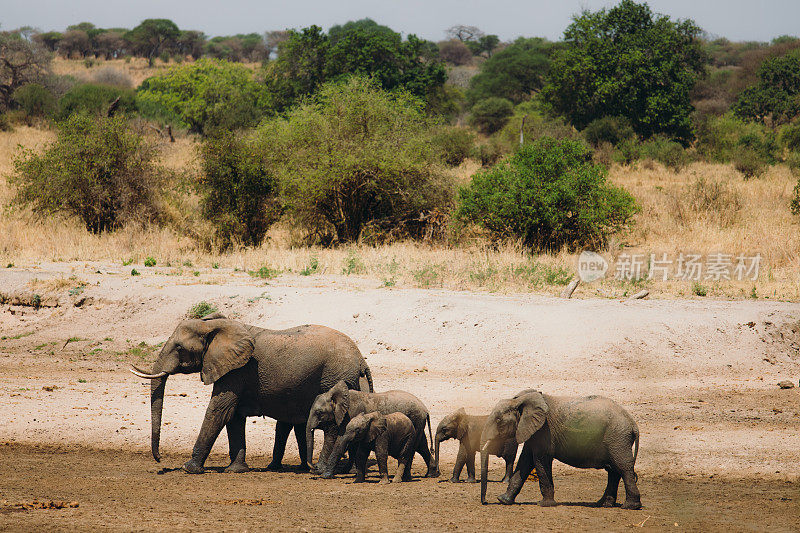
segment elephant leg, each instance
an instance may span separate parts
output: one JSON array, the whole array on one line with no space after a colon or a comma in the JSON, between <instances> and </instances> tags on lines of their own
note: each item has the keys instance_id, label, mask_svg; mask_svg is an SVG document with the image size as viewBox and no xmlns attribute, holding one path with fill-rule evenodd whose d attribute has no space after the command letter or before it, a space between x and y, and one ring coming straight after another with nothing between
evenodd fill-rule
<instances>
[{"instance_id":1,"label":"elephant leg","mask_svg":"<svg viewBox=\"0 0 800 533\"><path fill-rule=\"evenodd\" d=\"M473 451L466 454L466 465L468 476L467 483L477 483L475 471L475 456L477 454Z\"/></svg>"},{"instance_id":2,"label":"elephant leg","mask_svg":"<svg viewBox=\"0 0 800 533\"><path fill-rule=\"evenodd\" d=\"M506 455L504 459L506 467L505 475L501 482L504 483L508 483L510 480L514 470L514 465L515 455Z\"/></svg>"},{"instance_id":3,"label":"elephant leg","mask_svg":"<svg viewBox=\"0 0 800 533\"><path fill-rule=\"evenodd\" d=\"M224 376L215 383L211 398L198 436L192 452L192 458L182 467L187 473L198 474L204 472L204 464L223 426L227 425L233 416L237 406L239 398L238 390L235 383Z\"/></svg>"},{"instance_id":4,"label":"elephant leg","mask_svg":"<svg viewBox=\"0 0 800 533\"><path fill-rule=\"evenodd\" d=\"M354 483L360 483L365 482L365 479L367 467L367 462L369 455L369 450L364 450L360 449L355 452L355 457L354 461L356 469L356 474L355 478ZM380 458L379 463L380 465Z\"/></svg>"},{"instance_id":5,"label":"elephant leg","mask_svg":"<svg viewBox=\"0 0 800 533\"><path fill-rule=\"evenodd\" d=\"M310 469L307 458L307 444L305 430L305 424L295 424L293 427L298 448L301 462L299 466L299 471L308 472Z\"/></svg>"},{"instance_id":6,"label":"elephant leg","mask_svg":"<svg viewBox=\"0 0 800 533\"><path fill-rule=\"evenodd\" d=\"M557 505L554 499L554 487L552 475L552 466L553 458L548 456L542 456L538 455L534 457L534 463L539 481L540 488L543 498L539 505L543 507L548 507Z\"/></svg>"},{"instance_id":7,"label":"elephant leg","mask_svg":"<svg viewBox=\"0 0 800 533\"><path fill-rule=\"evenodd\" d=\"M600 499L596 502L596 506L601 507L612 507L616 504L619 482L621 478L620 474L612 467L608 467L606 468L608 475L608 480L606 488Z\"/></svg>"},{"instance_id":8,"label":"elephant leg","mask_svg":"<svg viewBox=\"0 0 800 533\"><path fill-rule=\"evenodd\" d=\"M452 476L451 477L450 482L456 483L459 482L460 475L467 460L467 451L465 446L462 443L459 448Z\"/></svg>"},{"instance_id":9,"label":"elephant leg","mask_svg":"<svg viewBox=\"0 0 800 533\"><path fill-rule=\"evenodd\" d=\"M622 507L624 509L641 509L640 494L637 485L637 477L632 467L622 473L622 478L625 486L626 496L626 500Z\"/></svg>"},{"instance_id":10,"label":"elephant leg","mask_svg":"<svg viewBox=\"0 0 800 533\"><path fill-rule=\"evenodd\" d=\"M628 446L618 446L611 449L610 453L612 461L612 466L621 476L625 486L626 496L626 500L622 507L624 509L641 509L640 493L637 484L637 476L633 468L635 463L630 443Z\"/></svg>"},{"instance_id":11,"label":"elephant leg","mask_svg":"<svg viewBox=\"0 0 800 533\"><path fill-rule=\"evenodd\" d=\"M228 473L242 473L250 470L245 461L245 454L246 450L245 443L245 434L246 418L238 414L234 414L226 426L229 444L229 454L231 462L228 467L223 470Z\"/></svg>"},{"instance_id":12,"label":"elephant leg","mask_svg":"<svg viewBox=\"0 0 800 533\"><path fill-rule=\"evenodd\" d=\"M273 449L272 460L267 466L268 471L282 471L282 462L288 437L293 427L291 423L278 421L276 424L275 440Z\"/></svg>"},{"instance_id":13,"label":"elephant leg","mask_svg":"<svg viewBox=\"0 0 800 533\"><path fill-rule=\"evenodd\" d=\"M437 468L433 463L431 455L423 428L420 432L418 440L417 451L422 457L427 467L427 471L424 477L438 477Z\"/></svg>"},{"instance_id":14,"label":"elephant leg","mask_svg":"<svg viewBox=\"0 0 800 533\"><path fill-rule=\"evenodd\" d=\"M319 456L318 461L311 469L313 473L320 474L326 469L327 462L335 444L337 437L336 431L332 428L323 430L324 434L323 446Z\"/></svg>"},{"instance_id":15,"label":"elephant leg","mask_svg":"<svg viewBox=\"0 0 800 533\"><path fill-rule=\"evenodd\" d=\"M522 487L534 468L534 459L532 446L529 442L525 442L518 463L510 480L507 487L506 492L498 496L498 500L505 505L513 504Z\"/></svg>"},{"instance_id":16,"label":"elephant leg","mask_svg":"<svg viewBox=\"0 0 800 533\"><path fill-rule=\"evenodd\" d=\"M379 484L386 484L390 482L388 474L388 454L384 453L376 453L376 457L380 478ZM402 480L402 474L401 477Z\"/></svg>"}]
</instances>

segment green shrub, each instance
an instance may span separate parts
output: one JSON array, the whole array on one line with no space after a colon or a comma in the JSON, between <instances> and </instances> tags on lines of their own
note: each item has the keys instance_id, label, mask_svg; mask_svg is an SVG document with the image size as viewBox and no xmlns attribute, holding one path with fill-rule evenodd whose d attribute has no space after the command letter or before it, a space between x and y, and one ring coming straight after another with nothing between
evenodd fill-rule
<instances>
[{"instance_id":1,"label":"green shrub","mask_svg":"<svg viewBox=\"0 0 800 533\"><path fill-rule=\"evenodd\" d=\"M634 137L635 133L628 119L624 117L602 117L589 123L582 132L587 142L594 147L597 147L604 143L609 143L615 146L623 141Z\"/></svg>"},{"instance_id":2,"label":"green shrub","mask_svg":"<svg viewBox=\"0 0 800 533\"><path fill-rule=\"evenodd\" d=\"M311 238L327 244L335 237L340 242L358 241L366 229L375 238L424 235L428 224L426 215L437 210L448 211L454 198L451 179L440 164L440 155L430 140L432 134L431 121L424 112L422 102L406 93L391 93L378 88L372 79L353 77L344 82L323 85L313 99L291 110L286 117L267 121L256 130L264 153L272 154L271 167L278 177L283 202L297 226L306 230Z\"/></svg>"},{"instance_id":3,"label":"green shrub","mask_svg":"<svg viewBox=\"0 0 800 533\"><path fill-rule=\"evenodd\" d=\"M689 164L690 158L685 148L679 143L660 136L655 136L641 143L638 153L639 158L649 158L659 162L676 173L679 172Z\"/></svg>"},{"instance_id":4,"label":"green shrub","mask_svg":"<svg viewBox=\"0 0 800 533\"><path fill-rule=\"evenodd\" d=\"M270 226L280 218L281 209L276 197L276 182L264 152L252 136L242 137L229 132L216 137L208 137L199 148L202 173L198 188L201 198L201 208L204 216L214 224L217 245L225 249L236 242L255 247L262 242Z\"/></svg>"},{"instance_id":5,"label":"green shrub","mask_svg":"<svg viewBox=\"0 0 800 533\"><path fill-rule=\"evenodd\" d=\"M13 127L6 113L0 113L0 131L4 132L8 132L13 131Z\"/></svg>"},{"instance_id":6,"label":"green shrub","mask_svg":"<svg viewBox=\"0 0 800 533\"><path fill-rule=\"evenodd\" d=\"M725 163L733 161L743 146L757 152L759 157L767 163L771 164L777 161L778 155L778 145L775 134L762 124L754 122L746 122L728 113L728 115L712 118L699 125L697 132L697 149L699 154L710 160Z\"/></svg>"},{"instance_id":7,"label":"green shrub","mask_svg":"<svg viewBox=\"0 0 800 533\"><path fill-rule=\"evenodd\" d=\"M187 312L186 317L192 319L200 319L213 313L218 312L218 308L212 304L205 301L201 301L193 305Z\"/></svg>"},{"instance_id":8,"label":"green shrub","mask_svg":"<svg viewBox=\"0 0 800 533\"><path fill-rule=\"evenodd\" d=\"M144 262L144 266L147 267L152 267L156 266L157 263L154 257L147 257Z\"/></svg>"},{"instance_id":9,"label":"green shrub","mask_svg":"<svg viewBox=\"0 0 800 533\"><path fill-rule=\"evenodd\" d=\"M63 120L76 113L85 113L95 115L105 115L111 103L119 97L120 99L117 109L118 114L135 112L136 108L134 91L126 89L104 85L86 83L74 86L59 100L57 118Z\"/></svg>"},{"instance_id":10,"label":"green shrub","mask_svg":"<svg viewBox=\"0 0 800 533\"><path fill-rule=\"evenodd\" d=\"M494 165L503 155L503 149L499 142L492 137L488 142L479 144L475 146L472 153L472 157L480 162L483 167L488 167Z\"/></svg>"},{"instance_id":11,"label":"green shrub","mask_svg":"<svg viewBox=\"0 0 800 533\"><path fill-rule=\"evenodd\" d=\"M800 178L793 190L793 195L790 204L790 208L791 212L795 215L800 215Z\"/></svg>"},{"instance_id":12,"label":"green shrub","mask_svg":"<svg viewBox=\"0 0 800 533\"><path fill-rule=\"evenodd\" d=\"M504 98L494 97L490 97L476 103L472 108L469 120L471 124L485 134L491 134L499 130L506 124L513 113L513 105L511 101Z\"/></svg>"},{"instance_id":13,"label":"green shrub","mask_svg":"<svg viewBox=\"0 0 800 533\"><path fill-rule=\"evenodd\" d=\"M13 203L27 205L39 214L65 213L78 216L90 232L97 233L116 229L125 223L158 221L160 217L160 197L167 172L157 165L155 149L142 137L129 129L123 118L93 118L83 115L74 115L59 125L57 139L41 153L25 149L14 159L14 172L10 181L18 189Z\"/></svg>"},{"instance_id":14,"label":"green shrub","mask_svg":"<svg viewBox=\"0 0 800 533\"><path fill-rule=\"evenodd\" d=\"M438 133L433 136L432 141L441 152L443 161L449 166L454 167L460 165L464 160L470 156L475 140L474 134L465 128L455 127L445 127Z\"/></svg>"},{"instance_id":15,"label":"green shrub","mask_svg":"<svg viewBox=\"0 0 800 533\"><path fill-rule=\"evenodd\" d=\"M620 165L630 165L641 158L641 146L637 139L630 138L622 142L617 147L616 151L612 154L612 159Z\"/></svg>"},{"instance_id":16,"label":"green shrub","mask_svg":"<svg viewBox=\"0 0 800 533\"><path fill-rule=\"evenodd\" d=\"M608 236L627 227L638 208L632 196L624 190L607 183L605 168L592 162L592 152L583 142L544 138L522 148L507 162L476 174L469 186L460 190L459 218L485 228L498 238L519 238L526 246L537 249L577 248L583 246L598 248L606 243Z\"/></svg>"},{"instance_id":17,"label":"green shrub","mask_svg":"<svg viewBox=\"0 0 800 533\"><path fill-rule=\"evenodd\" d=\"M309 276L318 272L319 268L319 260L315 257L311 257L309 264L300 271L300 275L305 276Z\"/></svg>"},{"instance_id":18,"label":"green shrub","mask_svg":"<svg viewBox=\"0 0 800 533\"><path fill-rule=\"evenodd\" d=\"M767 168L767 163L757 151L748 147L741 147L735 152L733 160L734 168L742 174L746 180L763 175Z\"/></svg>"},{"instance_id":19,"label":"green shrub","mask_svg":"<svg viewBox=\"0 0 800 533\"><path fill-rule=\"evenodd\" d=\"M781 136L780 136L782 145L789 150L795 152L800 151L800 119L782 129Z\"/></svg>"},{"instance_id":20,"label":"green shrub","mask_svg":"<svg viewBox=\"0 0 800 533\"><path fill-rule=\"evenodd\" d=\"M792 173L796 176L800 176L800 152L791 152L788 156L786 161L789 168Z\"/></svg>"},{"instance_id":21,"label":"green shrub","mask_svg":"<svg viewBox=\"0 0 800 533\"><path fill-rule=\"evenodd\" d=\"M137 105L144 115L160 119L186 127L192 132L207 135L230 130L254 126L272 109L265 86L255 80L253 72L245 66L221 60L202 59L195 62L176 66L143 81L137 91L136 98Z\"/></svg>"},{"instance_id":22,"label":"green shrub","mask_svg":"<svg viewBox=\"0 0 800 533\"><path fill-rule=\"evenodd\" d=\"M13 93L13 98L17 105L30 117L49 118L55 114L57 107L57 102L55 97L48 89L41 85L34 83L30 83L19 88Z\"/></svg>"},{"instance_id":23,"label":"green shrub","mask_svg":"<svg viewBox=\"0 0 800 533\"><path fill-rule=\"evenodd\" d=\"M703 297L707 295L708 291L707 287L699 282L695 281L692 285L692 294Z\"/></svg>"},{"instance_id":24,"label":"green shrub","mask_svg":"<svg viewBox=\"0 0 800 533\"><path fill-rule=\"evenodd\" d=\"M133 276L138 276L141 274L135 268L131 270L130 275Z\"/></svg>"},{"instance_id":25,"label":"green shrub","mask_svg":"<svg viewBox=\"0 0 800 533\"><path fill-rule=\"evenodd\" d=\"M271 279L276 278L280 274L280 270L274 269L270 267L266 266L262 266L257 270L248 272L251 277L263 279Z\"/></svg>"}]
</instances>

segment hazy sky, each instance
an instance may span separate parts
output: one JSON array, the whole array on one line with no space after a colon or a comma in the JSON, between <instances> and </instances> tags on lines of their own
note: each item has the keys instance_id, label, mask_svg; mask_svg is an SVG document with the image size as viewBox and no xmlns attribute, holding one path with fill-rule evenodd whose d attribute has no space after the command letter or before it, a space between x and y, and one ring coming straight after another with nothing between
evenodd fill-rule
<instances>
[{"instance_id":1,"label":"hazy sky","mask_svg":"<svg viewBox=\"0 0 800 533\"><path fill-rule=\"evenodd\" d=\"M47 30L60 30L71 24L87 20L101 27L133 27L145 18L170 18L183 29L198 29L210 36L303 27L314 24L327 28L334 24L369 17L404 34L413 33L430 40L443 40L445 29L455 24L475 25L506 40L521 36L542 36L558 40L574 14L585 8L594 9L616 5L614 0L308 0L304 1L242 0L0 0L0 27L5 30L27 25ZM737 40L769 40L779 35L800 33L800 0L650 0L652 10L678 18L692 18L710 34Z\"/></svg>"}]
</instances>

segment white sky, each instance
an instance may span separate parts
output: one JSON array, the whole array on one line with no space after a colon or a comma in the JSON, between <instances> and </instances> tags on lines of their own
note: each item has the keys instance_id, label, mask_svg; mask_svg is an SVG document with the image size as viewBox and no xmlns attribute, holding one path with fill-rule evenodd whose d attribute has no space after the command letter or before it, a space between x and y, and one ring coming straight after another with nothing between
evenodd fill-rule
<instances>
[{"instance_id":1,"label":"white sky","mask_svg":"<svg viewBox=\"0 0 800 533\"><path fill-rule=\"evenodd\" d=\"M487 33L493 33L508 41L519 36L543 36L554 40L560 38L572 15L582 10L613 6L618 2L611 0L310 0L303 1L243 0L0 0L0 28L8 30L27 24L45 30L61 30L71 24L87 20L101 27L133 27L145 18L170 18L183 29L198 29L210 36L304 27L315 23L326 29L334 24L369 17L404 34L415 33L420 37L437 41L443 39L445 29L455 24L475 25ZM710 34L736 40L755 40L766 41L783 34L800 35L800 0L652 0L648 3L654 11L678 18L692 18Z\"/></svg>"}]
</instances>

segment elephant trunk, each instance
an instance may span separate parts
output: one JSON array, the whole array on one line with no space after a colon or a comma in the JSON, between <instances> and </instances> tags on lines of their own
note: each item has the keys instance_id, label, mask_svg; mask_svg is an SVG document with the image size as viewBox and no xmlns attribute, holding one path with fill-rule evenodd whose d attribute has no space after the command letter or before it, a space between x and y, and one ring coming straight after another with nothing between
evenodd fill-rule
<instances>
[{"instance_id":1,"label":"elephant trunk","mask_svg":"<svg viewBox=\"0 0 800 533\"><path fill-rule=\"evenodd\" d=\"M167 377L165 376L151 381L151 446L152 454L156 462L160 462L161 458L159 450L162 413L164 394Z\"/></svg>"},{"instance_id":2,"label":"elephant trunk","mask_svg":"<svg viewBox=\"0 0 800 533\"><path fill-rule=\"evenodd\" d=\"M488 449L490 441L487 441L481 449L481 487L480 496L482 504L486 504L486 495L488 475L488 467L489 453Z\"/></svg>"},{"instance_id":3,"label":"elephant trunk","mask_svg":"<svg viewBox=\"0 0 800 533\"><path fill-rule=\"evenodd\" d=\"M314 423L310 417L307 422L306 431L307 453L306 457L309 465L313 466L314 438Z\"/></svg>"},{"instance_id":4,"label":"elephant trunk","mask_svg":"<svg viewBox=\"0 0 800 533\"><path fill-rule=\"evenodd\" d=\"M443 440L438 433L435 438L435 446L434 465L433 467L438 475L440 472L439 468L440 460L440 442Z\"/></svg>"}]
</instances>

